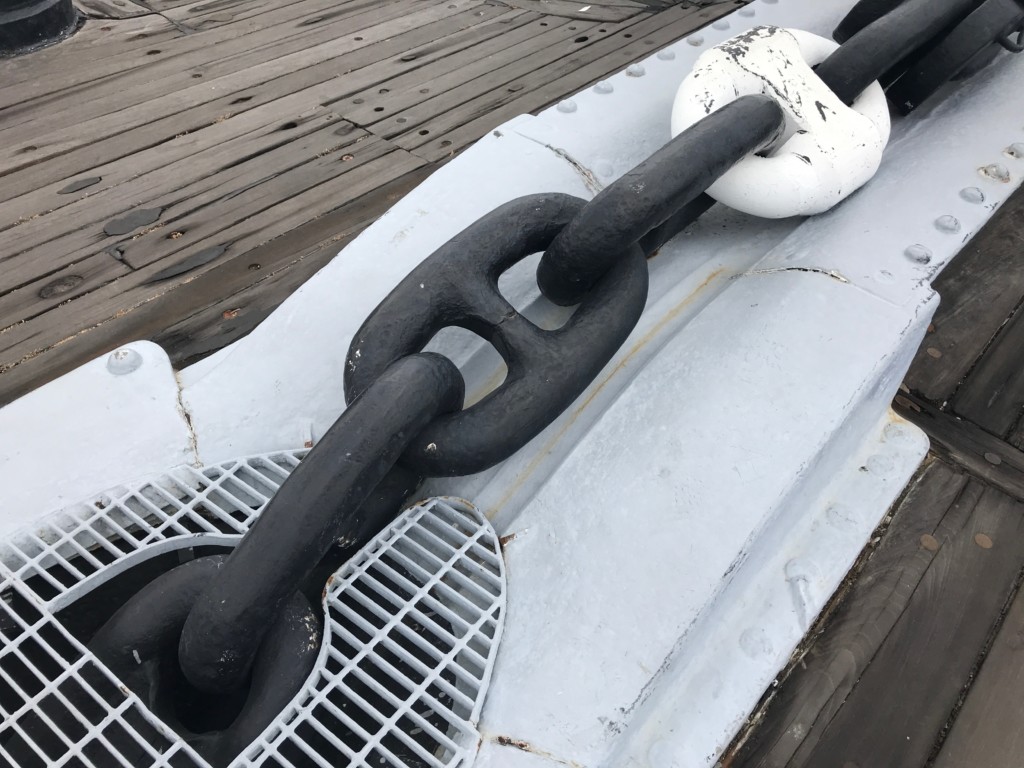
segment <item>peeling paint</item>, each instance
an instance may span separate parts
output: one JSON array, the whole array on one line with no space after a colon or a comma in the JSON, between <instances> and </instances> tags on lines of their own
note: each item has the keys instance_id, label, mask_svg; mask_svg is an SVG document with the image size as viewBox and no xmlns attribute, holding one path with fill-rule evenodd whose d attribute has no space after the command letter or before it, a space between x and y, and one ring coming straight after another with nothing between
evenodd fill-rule
<instances>
[{"instance_id":1,"label":"peeling paint","mask_svg":"<svg viewBox=\"0 0 1024 768\"><path fill-rule=\"evenodd\" d=\"M529 136L523 136L523 137L546 148L562 159L569 163L580 176L587 188L595 195L601 191L604 187L593 172L573 157L565 150L537 140Z\"/></svg>"},{"instance_id":2,"label":"peeling paint","mask_svg":"<svg viewBox=\"0 0 1024 768\"><path fill-rule=\"evenodd\" d=\"M851 281L836 270L827 270L822 268L808 267L781 267L749 271L737 276L738 277L760 275L765 275L789 272L800 272L816 274L820 274L848 285Z\"/></svg>"},{"instance_id":3,"label":"peeling paint","mask_svg":"<svg viewBox=\"0 0 1024 768\"><path fill-rule=\"evenodd\" d=\"M185 403L183 396L183 385L179 372L176 371L173 373L177 391L176 394L177 399L176 408L184 423L188 432L189 450L192 455L191 465L197 468L204 466L199 455L197 434L194 428L192 417Z\"/></svg>"},{"instance_id":4,"label":"peeling paint","mask_svg":"<svg viewBox=\"0 0 1024 768\"><path fill-rule=\"evenodd\" d=\"M568 759L563 759L543 750L539 749L528 742L524 740L504 735L497 735L499 736L485 737L489 741L500 746L510 747L570 768L584 768L582 763Z\"/></svg>"}]
</instances>

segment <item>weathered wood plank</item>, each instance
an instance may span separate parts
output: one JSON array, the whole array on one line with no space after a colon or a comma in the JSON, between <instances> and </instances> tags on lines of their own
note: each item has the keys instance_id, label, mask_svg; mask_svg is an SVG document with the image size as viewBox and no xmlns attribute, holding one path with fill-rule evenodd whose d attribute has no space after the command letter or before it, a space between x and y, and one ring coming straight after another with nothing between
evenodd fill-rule
<instances>
[{"instance_id":1,"label":"weathered wood plank","mask_svg":"<svg viewBox=\"0 0 1024 768\"><path fill-rule=\"evenodd\" d=\"M948 539L940 539L940 549L907 607L836 717L830 722L808 765L823 766L843 760L862 766L894 767L924 765L956 704L1012 590L1024 555L1024 506L992 489L985 490L968 521Z\"/></svg>"},{"instance_id":2,"label":"weathered wood plank","mask_svg":"<svg viewBox=\"0 0 1024 768\"><path fill-rule=\"evenodd\" d=\"M830 621L827 630L782 685L750 740L726 763L733 768L852 765L879 768L925 765L1013 586L1024 554L1024 505L963 475L938 461L925 472L893 516L890 529Z\"/></svg>"},{"instance_id":3,"label":"weathered wood plank","mask_svg":"<svg viewBox=\"0 0 1024 768\"><path fill-rule=\"evenodd\" d=\"M32 239L16 248L14 242L4 240L4 255L9 256L32 245L51 241L62 234L110 216L129 207L100 209L98 194L115 185L132 182L132 189L127 192L127 200L137 202L152 187L141 187L144 175L160 170L159 182L168 188L190 182L223 164L259 151L259 147L239 145L239 141L251 142L255 137L252 132L270 133L280 139L277 129L290 119L303 114L311 104L320 103L313 93L301 91L235 114L236 105L227 104L229 111L208 125L134 154L130 163L119 160L83 170L76 178L66 178L38 187L3 204L5 220L0 219L0 231L19 222L34 221L39 229ZM447 18L451 23L479 20L480 24L438 39L415 51L426 61L442 56L443 50L455 50L503 34L505 30L516 31L519 24L531 20L528 13L521 22L518 11L491 19L486 12L477 17L472 10ZM66 207L91 196L92 219L77 217ZM216 150L221 157L212 157L208 151L221 145L235 153L235 158ZM67 191L70 184L99 179L94 183L72 192ZM51 217L45 224L39 220L43 215L62 209L61 217ZM432 34L431 24L414 39ZM304 134L301 127L287 137L296 138ZM489 46L477 46L482 56ZM253 101L243 94L244 105Z\"/></svg>"},{"instance_id":4,"label":"weathered wood plank","mask_svg":"<svg viewBox=\"0 0 1024 768\"><path fill-rule=\"evenodd\" d=\"M650 9L641 3L622 0L615 2L573 2L569 0L505 0L511 5L522 9L550 15L580 20L617 22L627 20L641 14L650 13Z\"/></svg>"},{"instance_id":5,"label":"weathered wood plank","mask_svg":"<svg viewBox=\"0 0 1024 768\"><path fill-rule=\"evenodd\" d=\"M108 252L101 251L82 258L3 293L0 297L0 334L9 327L33 318L68 301L76 299L131 272L131 268Z\"/></svg>"},{"instance_id":6,"label":"weathered wood plank","mask_svg":"<svg viewBox=\"0 0 1024 768\"><path fill-rule=\"evenodd\" d=\"M507 120L525 112L535 112L619 70L732 10L737 4L733 2L700 9L678 6L620 29L602 40L582 48L573 55L554 62L512 82L506 81L505 88L496 93L484 92L459 107L457 120L451 115L439 115L411 130L394 138L395 143L429 160L438 160L449 156Z\"/></svg>"},{"instance_id":7,"label":"weathered wood plank","mask_svg":"<svg viewBox=\"0 0 1024 768\"><path fill-rule=\"evenodd\" d=\"M194 0L161 10L162 15L193 30L204 31L227 24L233 24L256 15L276 12L283 8L287 8L291 10L308 8L308 3L304 0ZM335 7L352 5L351 3L335 2Z\"/></svg>"},{"instance_id":8,"label":"weathered wood plank","mask_svg":"<svg viewBox=\"0 0 1024 768\"><path fill-rule=\"evenodd\" d=\"M130 0L75 0L75 4L83 14L91 18L110 19L122 19L151 14L152 12L149 8L135 3Z\"/></svg>"},{"instance_id":9,"label":"weathered wood plank","mask_svg":"<svg viewBox=\"0 0 1024 768\"><path fill-rule=\"evenodd\" d=\"M1021 299L1021 287L1024 283L1024 190L1018 190L961 252L948 268L935 280L934 287L941 297L941 303L933 322L933 328L915 358L905 382L915 392L934 403L941 405L947 401L981 355L988 341L994 337Z\"/></svg>"},{"instance_id":10,"label":"weathered wood plank","mask_svg":"<svg viewBox=\"0 0 1024 768\"><path fill-rule=\"evenodd\" d=\"M1006 435L1019 420L1024 409L1024 367L1021 353L1024 348L1024 312L1018 310L1000 330L968 375L952 400L951 410L991 433L1000 436ZM1023 290L1024 286L1018 285L1018 292Z\"/></svg>"},{"instance_id":11,"label":"weathered wood plank","mask_svg":"<svg viewBox=\"0 0 1024 768\"><path fill-rule=\"evenodd\" d=\"M934 764L934 768L960 768L988 766L1015 766L1021 764L1021 756L1024 752L1024 699L1020 696L1024 685L1024 594L1019 591L950 731Z\"/></svg>"},{"instance_id":12,"label":"weathered wood plank","mask_svg":"<svg viewBox=\"0 0 1024 768\"><path fill-rule=\"evenodd\" d=\"M12 107L47 93L63 89L80 82L80 71L91 72L96 62L114 59L124 71L124 58L132 58L139 47L147 49L174 41L181 41L185 34L164 17L152 14L123 20L87 20L82 29L59 45L48 47L24 56L5 59L3 63L3 78L0 84L0 116L5 123ZM44 72L60 73L59 77L39 77Z\"/></svg>"},{"instance_id":13,"label":"weathered wood plank","mask_svg":"<svg viewBox=\"0 0 1024 768\"><path fill-rule=\"evenodd\" d=\"M196 80L215 83L219 78L309 50L326 51L329 44L332 57L364 47L371 41L385 39L401 32L402 22L412 14L420 26L453 16L475 7L480 0L455 0L451 3L425 7L417 0L400 0L367 8L351 2L329 12L318 4L295 6L305 8L304 14L297 19L284 17L269 27L246 35L237 35L238 26L193 36L179 45L137 52L134 61L122 62L122 69L113 71L119 86L114 90L103 78L83 82L77 88L73 98L79 103L78 118L82 122L153 100L161 95L197 85ZM0 129L0 139L15 142L51 129L48 118L53 100L68 96L64 90L41 99L23 102L7 111L9 118ZM480 17L500 14L503 9L490 6L491 12ZM300 60L295 68L302 69Z\"/></svg>"},{"instance_id":14,"label":"weathered wood plank","mask_svg":"<svg viewBox=\"0 0 1024 768\"><path fill-rule=\"evenodd\" d=\"M336 59L345 54L370 47L393 36L413 29L475 4L477 0L454 0L446 5L432 5L418 11L407 13L346 35L340 39L331 38L317 45L303 46L293 52L220 75L215 71L207 76L201 63L185 72L175 71L177 87L154 91L148 73L141 92L124 104L119 90L108 94L102 103L94 104L74 126L61 125L54 130L53 123L42 118L26 121L0 130L0 175L33 165L106 137L126 132L152 122L156 117L187 113L196 106L215 101L224 94L264 84L287 75L300 74L309 67Z\"/></svg>"},{"instance_id":15,"label":"weathered wood plank","mask_svg":"<svg viewBox=\"0 0 1024 768\"><path fill-rule=\"evenodd\" d=\"M520 81L538 70L555 69L550 77L536 75L529 83L567 82L581 68L599 77L623 66L611 46L593 49L585 60L557 61L554 45L588 45L597 37L650 29L668 41L663 28L677 23L684 8L670 7L661 23L635 26L654 17L647 5L625 0L596 3L631 15L618 24L539 15L486 0L251 0L132 0L169 16L174 36L153 45L142 29L102 55L103 35L77 36L86 55L51 62L68 73L34 90L28 76L0 83L0 203L5 201L0 236L0 402L128 339L161 333L180 359L192 359L243 333L323 262L334 248L383 211L389 189L428 172L429 162L371 134L352 148L329 132L351 110L373 134L391 134L382 127L391 119L400 137L411 135L396 118L430 100L422 119L434 119L429 110L450 112L451 127L471 140L485 131L482 113L493 80L511 83L498 106L528 111L543 105ZM617 38L637 57L649 52L656 40L632 40L629 33ZM52 119L70 99L76 103L76 124ZM151 14L110 24L141 24L163 17Z\"/></svg>"},{"instance_id":16,"label":"weathered wood plank","mask_svg":"<svg viewBox=\"0 0 1024 768\"><path fill-rule=\"evenodd\" d=\"M198 130L186 133L133 155L130 162L116 160L39 187L3 203L5 219L0 221L0 233L13 226L28 227L18 235L24 238L21 242L14 240L14 234L0 235L4 248L0 257L9 258L26 249L53 240L86 224L96 222L129 208L131 202L104 208L102 201L119 185L132 185L126 200L136 201L152 189L168 189L191 182L215 169L261 150L261 141L269 141L269 147L284 140L279 130L283 123L295 118L302 123L287 138L298 138L314 127L308 125L308 99L301 95L272 102L214 122ZM79 215L80 208L88 197L91 211ZM42 223L41 218L58 210L62 213ZM322 110L325 119L331 119L329 110ZM155 170L159 175L149 178ZM31 227L40 227L33 233Z\"/></svg>"},{"instance_id":17,"label":"weathered wood plank","mask_svg":"<svg viewBox=\"0 0 1024 768\"><path fill-rule=\"evenodd\" d=\"M359 125L370 126L399 113L404 109L423 102L446 90L463 84L508 61L514 61L521 49L515 47L544 35L553 35L548 39L556 41L577 33L565 30L572 22L552 21L549 17L525 13L507 23L500 19L503 28L499 42L502 48L488 44L474 45L437 59L422 66L387 79L382 88L380 83L353 93L342 99L328 103L347 118ZM410 51L410 55L421 56L427 51Z\"/></svg>"},{"instance_id":18,"label":"weathered wood plank","mask_svg":"<svg viewBox=\"0 0 1024 768\"><path fill-rule=\"evenodd\" d=\"M1010 432L1007 438L1008 443L1019 449L1024 450L1024 419L1021 419Z\"/></svg>"},{"instance_id":19,"label":"weathered wood plank","mask_svg":"<svg viewBox=\"0 0 1024 768\"><path fill-rule=\"evenodd\" d=\"M272 173L276 165L260 168L256 158L273 162L283 154L293 154L296 163L308 155L328 150L340 141L334 132L348 125L324 108L303 114L296 110L276 114L269 112L262 115L263 123L231 140L215 144L153 172L141 175L127 184L113 185L69 205L52 214L35 217L21 225L0 234L3 245L1 258L0 293L25 284L33 277L48 274L40 265L49 252L48 267L53 270L97 252L118 246L122 239L119 233L106 231L108 223L140 209L164 209L172 200L197 196L210 190L234 191L251 182L254 173Z\"/></svg>"},{"instance_id":20,"label":"weathered wood plank","mask_svg":"<svg viewBox=\"0 0 1024 768\"><path fill-rule=\"evenodd\" d=\"M229 186L206 189L198 186L194 195L187 188L174 194L176 199L167 199L161 215L160 230L155 229L121 241L118 245L126 262L136 269L163 261L164 268L212 245L244 250L246 239L253 233L278 233L287 231L289 221L281 216L288 208L287 201L301 197L323 185L335 186L340 182L345 192L331 208L353 199L348 187L365 166L395 151L395 146L346 125L344 135L339 136L330 128L311 136L309 141L300 146L292 145L264 154L245 165L246 172ZM300 220L311 213L299 211Z\"/></svg>"},{"instance_id":21,"label":"weathered wood plank","mask_svg":"<svg viewBox=\"0 0 1024 768\"><path fill-rule=\"evenodd\" d=\"M161 144L183 134L212 124L226 114L237 114L272 101L301 93L314 105L340 98L347 92L360 90L399 71L406 71L418 65L416 61L409 63L400 60L406 50L439 38L439 31L445 25L444 20L414 28L393 37L325 61L282 74L275 70L273 82L262 83L248 71L217 80L217 91L200 91L194 104L184 103L183 112L154 118L154 102L117 113L132 112L140 125L119 135L95 137L92 143L73 138L69 140L81 145L60 156L60 160L22 169L9 174L0 185L0 198L22 194L37 187L86 172L92 168ZM269 63L282 70L289 69L278 61ZM339 72L347 72L344 78L338 77ZM160 109L169 109L164 102ZM379 68L370 66L380 62Z\"/></svg>"},{"instance_id":22,"label":"weathered wood plank","mask_svg":"<svg viewBox=\"0 0 1024 768\"><path fill-rule=\"evenodd\" d=\"M217 280L214 292L200 296L193 291L194 282L180 287L177 293L190 292L187 304L196 310L189 316L179 319L178 302L168 302L167 314L171 324L160 328L152 338L165 349L175 365L182 367L241 338L252 330L303 283L334 258L338 252L410 190L435 170L435 166L424 166L383 185L333 212L306 224L267 245L280 252L292 254L295 261L271 271L267 269L239 274L257 276L259 280L237 291ZM257 248L249 255L258 261L263 261L262 248ZM212 296L218 297L213 303L201 304Z\"/></svg>"},{"instance_id":23,"label":"weathered wood plank","mask_svg":"<svg viewBox=\"0 0 1024 768\"><path fill-rule=\"evenodd\" d=\"M51 94L66 94L77 104L90 87L96 89L109 99L115 95L110 83L116 80L119 90L136 82L146 83L149 75L135 70L141 68L159 73L164 71L155 68L158 63L172 58L175 62L170 71L182 72L192 65L228 59L296 36L316 34L321 26L312 21L327 8L336 8L338 4L329 4L329 0L305 0L299 5L280 4L260 16L235 23L229 29L186 35L180 24L156 15L148 16L175 32L175 45L162 45L150 33L133 48L123 43L107 48L105 56L87 57L80 48L63 55L67 66L60 76L33 83L28 92L16 81L5 79L0 85L0 105L6 108L5 115L28 112L44 103L52 105L52 98L42 103L39 97ZM108 28L119 29L123 22L96 26L101 22L88 22L84 30L64 44L77 43L80 35L87 31ZM329 23L335 36L341 35L337 28ZM341 4L342 10L350 7L351 1ZM160 90L153 88L149 97ZM100 36L97 46L105 40Z\"/></svg>"},{"instance_id":24,"label":"weathered wood plank","mask_svg":"<svg viewBox=\"0 0 1024 768\"><path fill-rule=\"evenodd\" d=\"M973 424L941 411L923 399L900 395L895 399L894 408L901 416L914 423L928 434L933 452L964 468L976 477L1013 498L1024 501L1024 452L995 437Z\"/></svg>"},{"instance_id":25,"label":"weathered wood plank","mask_svg":"<svg viewBox=\"0 0 1024 768\"><path fill-rule=\"evenodd\" d=\"M387 154L339 174L309 189L298 171L268 180L265 189L255 193L278 203L264 210L263 215L239 222L218 233L222 243L229 246L222 257L187 274L153 284L149 281L168 264L158 261L41 316L9 328L0 335L0 403L8 401L80 363L84 359L98 355L129 338L144 337L169 324L164 314L157 325L140 324L154 304L183 285L196 283L222 297L239 273L273 270L294 260L291 252L274 242L285 235L398 177L424 166L423 160L396 148ZM254 250L266 246L259 261L255 261ZM199 280L216 270L216 281ZM291 194L291 190L304 189L303 193ZM74 337L73 348L65 342Z\"/></svg>"},{"instance_id":26,"label":"weathered wood plank","mask_svg":"<svg viewBox=\"0 0 1024 768\"><path fill-rule=\"evenodd\" d=\"M317 184L325 177L336 177L392 151L393 147L374 137L355 149L355 145L369 135L330 115L322 115L310 121L313 130L289 143L278 141L218 174L199 177L194 183L139 201L133 212L150 211L151 215L134 226L111 228L111 222L124 222L127 217L121 216L93 227L76 230L60 240L62 250L72 262L88 258L100 252L111 253L135 270L163 257L176 257L178 262L200 251L226 246L224 242L211 239L237 221L252 218L279 201L271 195L281 191L293 195ZM61 300L37 298L32 308L16 304L8 315L5 296L0 302L0 318L31 319L58 305ZM5 277L16 284L35 267L31 254L13 261ZM53 279L49 276L29 285L30 299L42 282ZM16 301L23 291L10 293ZM337 162L343 158L350 158L350 162ZM0 321L0 329L9 326Z\"/></svg>"},{"instance_id":27,"label":"weathered wood plank","mask_svg":"<svg viewBox=\"0 0 1024 768\"><path fill-rule=\"evenodd\" d=\"M342 108L342 114L358 124L367 125L374 134L389 138L415 130L413 135L420 136L426 122L441 115L448 115L450 121L458 122L464 118L464 112L458 107L483 95L505 93L510 100L519 89L509 92L506 84L539 68L575 53L589 40L602 38L615 32L617 25L564 21L538 21L547 28L531 27L536 33L500 51L437 75L423 83L429 83L431 94L419 94L422 98L417 101L407 88L401 98L391 99L391 93L376 97L362 107L352 110ZM403 108L400 103L409 104Z\"/></svg>"},{"instance_id":28,"label":"weathered wood plank","mask_svg":"<svg viewBox=\"0 0 1024 768\"><path fill-rule=\"evenodd\" d=\"M68 183L83 179L64 179L23 196L4 208L12 214L7 226L23 221L18 228L3 237L7 272L0 288L23 284L25 276L14 268L12 258L24 263L29 271L37 269L38 255L35 250L44 245L62 255L52 269L83 256L79 248L95 249L96 243L89 230L91 226L134 207L142 207L161 189L176 189L197 178L209 176L212 169L235 165L238 160L264 151L267 147L298 139L308 132L308 124L319 112L322 119L331 117L327 111L318 107L313 114L303 114L302 107L320 101L311 94L301 92L235 115L226 112L201 130L176 138L133 157L130 165L117 162L89 170L85 180L100 180L72 195L59 194L68 188ZM489 29L466 40L463 34L452 45L468 44L470 40L501 32ZM285 132L281 126L297 123ZM45 215L60 210L59 216Z\"/></svg>"},{"instance_id":29,"label":"weathered wood plank","mask_svg":"<svg viewBox=\"0 0 1024 768\"><path fill-rule=\"evenodd\" d=\"M969 516L980 494L980 488L966 489L968 478L947 464L933 460L926 464L893 513L891 524L835 611L826 620L828 629L804 655L775 690L757 726L738 750L723 762L730 768L778 768L800 764L794 757L817 745L823 726L833 718L892 629L935 556L940 534L948 535ZM927 547L922 546L922 536L929 536L937 542Z\"/></svg>"},{"instance_id":30,"label":"weathered wood plank","mask_svg":"<svg viewBox=\"0 0 1024 768\"><path fill-rule=\"evenodd\" d=\"M67 239L77 238L85 241L81 256L61 271L36 280L0 298L0 329L34 319L74 298L84 295L124 275L125 266L135 269L167 256L165 269L197 257L219 258L233 243L219 239L218 234L240 218L256 216L277 203L271 176L298 182L285 187L290 194L301 192L305 185L312 186L326 174L333 177L346 172L326 166L332 152L339 156L366 134L334 119L327 127L279 148L262 153L222 174L199 179L193 184L146 203L146 210L154 212L152 218L123 235L89 230L74 232ZM375 140L361 145L352 163L353 168L390 152L393 148ZM76 277L73 294L47 294L46 289L55 280L64 280ZM83 264L94 268L83 272Z\"/></svg>"}]
</instances>

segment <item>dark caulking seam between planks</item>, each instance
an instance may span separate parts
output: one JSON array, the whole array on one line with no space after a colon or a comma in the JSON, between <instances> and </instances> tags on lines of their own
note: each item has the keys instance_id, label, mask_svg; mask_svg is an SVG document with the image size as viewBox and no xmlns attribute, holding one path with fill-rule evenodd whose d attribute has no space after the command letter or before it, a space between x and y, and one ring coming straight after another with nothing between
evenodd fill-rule
<instances>
[{"instance_id":1,"label":"dark caulking seam between planks","mask_svg":"<svg viewBox=\"0 0 1024 768\"><path fill-rule=\"evenodd\" d=\"M910 482L902 491L880 523L873 531L850 570L790 656L785 666L772 682L733 741L723 753L717 768L732 768L734 760L739 757L743 749L770 712L770 708L783 686L795 671L803 666L805 658L831 626L842 607L891 526L896 512L916 489L917 481L926 475L928 467L938 459L929 455ZM961 488L957 496L963 494L965 488Z\"/></svg>"},{"instance_id":2,"label":"dark caulking seam between planks","mask_svg":"<svg viewBox=\"0 0 1024 768\"><path fill-rule=\"evenodd\" d=\"M1022 566L1003 605L982 646L961 690L960 694L946 722L937 735L935 744L932 749L923 768L931 768L939 758L942 749L959 715L976 680L983 663L990 653L1024 581L1024 566Z\"/></svg>"}]
</instances>

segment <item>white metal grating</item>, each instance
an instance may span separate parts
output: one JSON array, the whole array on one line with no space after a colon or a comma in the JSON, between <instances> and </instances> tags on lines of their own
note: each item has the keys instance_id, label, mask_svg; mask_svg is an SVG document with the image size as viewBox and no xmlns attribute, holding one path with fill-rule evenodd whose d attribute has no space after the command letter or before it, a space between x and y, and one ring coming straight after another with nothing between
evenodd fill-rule
<instances>
[{"instance_id":1,"label":"white metal grating","mask_svg":"<svg viewBox=\"0 0 1024 768\"><path fill-rule=\"evenodd\" d=\"M498 538L487 520L469 503L453 499L431 499L407 510L330 579L324 593L324 640L317 666L304 688L265 733L234 761L233 766L407 768L452 768L469 763L479 739L476 727L504 620L504 570ZM207 763L153 715L63 625L55 614L127 569L175 549L236 543L306 451L291 451L243 459L208 468L179 467L157 480L112 490L45 518L0 545L0 768L48 768L52 766L206 768Z\"/></svg>"}]
</instances>

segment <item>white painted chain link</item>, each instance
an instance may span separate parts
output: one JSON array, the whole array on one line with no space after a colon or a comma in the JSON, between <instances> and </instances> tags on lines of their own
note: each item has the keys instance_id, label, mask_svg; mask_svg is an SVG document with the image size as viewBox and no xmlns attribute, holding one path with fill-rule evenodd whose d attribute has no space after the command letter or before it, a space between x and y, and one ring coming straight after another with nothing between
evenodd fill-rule
<instances>
[{"instance_id":1,"label":"white painted chain link","mask_svg":"<svg viewBox=\"0 0 1024 768\"><path fill-rule=\"evenodd\" d=\"M845 105L812 70L839 46L832 41L803 31L762 26L726 41L703 54L677 92L672 115L672 135L676 135L724 105L744 95L763 94L775 98L787 115L786 134L768 152L743 159L707 190L714 199L741 211L770 219L824 212L864 185L876 172L889 136L890 122L887 102L882 88L876 81L861 94L851 106Z\"/></svg>"}]
</instances>

